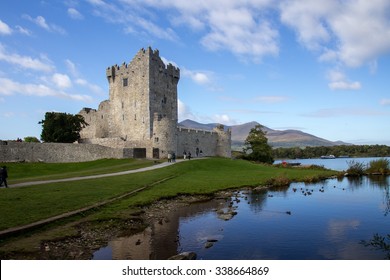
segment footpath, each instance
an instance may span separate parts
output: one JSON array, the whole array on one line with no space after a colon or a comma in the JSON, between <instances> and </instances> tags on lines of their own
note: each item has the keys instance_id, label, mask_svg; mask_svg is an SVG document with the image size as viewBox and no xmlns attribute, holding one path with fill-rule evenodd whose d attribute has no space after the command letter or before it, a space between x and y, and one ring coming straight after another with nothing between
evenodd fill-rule
<instances>
[{"instance_id":1,"label":"footpath","mask_svg":"<svg viewBox=\"0 0 390 280\"><path fill-rule=\"evenodd\" d=\"M23 232L23 231L38 227L52 222L88 211L94 209L135 194L147 188L173 178L174 177L167 177L148 186L143 187L121 195L117 197L112 198L93 205L65 213L42 220L29 224L16 227L10 228L0 231L0 238ZM148 171L166 167L177 163L185 161L184 159L179 159L174 162L166 162L148 167L137 169L131 170L112 173L103 174L80 177L75 177L62 179L52 180L39 181L27 182L17 184L9 185L10 188L19 187L38 185L60 182L66 182L92 179L108 177L117 176ZM190 160L205 159L203 158L194 158Z\"/></svg>"},{"instance_id":2,"label":"footpath","mask_svg":"<svg viewBox=\"0 0 390 280\"><path fill-rule=\"evenodd\" d=\"M185 161L186 160L180 159L173 162L166 162L143 168L124 171L112 173L103 174L86 176L78 177L74 177L61 179L49 180L37 181L27 182L10 185L9 186L10 188L38 185L53 183L62 182L78 181L81 180L96 179L100 178L118 176L148 171L166 167L171 165L177 163ZM192 160L201 159L199 158L195 158Z\"/></svg>"}]
</instances>

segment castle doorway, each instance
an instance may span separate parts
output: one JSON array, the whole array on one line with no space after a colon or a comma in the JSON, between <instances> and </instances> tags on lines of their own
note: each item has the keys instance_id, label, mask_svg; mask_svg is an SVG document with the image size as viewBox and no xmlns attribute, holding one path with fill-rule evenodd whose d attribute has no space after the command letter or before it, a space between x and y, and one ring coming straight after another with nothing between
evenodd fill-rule
<instances>
[{"instance_id":1,"label":"castle doorway","mask_svg":"<svg viewBox=\"0 0 390 280\"><path fill-rule=\"evenodd\" d=\"M146 158L146 148L134 148L133 157L136 158Z\"/></svg>"},{"instance_id":2,"label":"castle doorway","mask_svg":"<svg viewBox=\"0 0 390 280\"><path fill-rule=\"evenodd\" d=\"M153 158L158 159L159 159L159 148L153 148Z\"/></svg>"}]
</instances>

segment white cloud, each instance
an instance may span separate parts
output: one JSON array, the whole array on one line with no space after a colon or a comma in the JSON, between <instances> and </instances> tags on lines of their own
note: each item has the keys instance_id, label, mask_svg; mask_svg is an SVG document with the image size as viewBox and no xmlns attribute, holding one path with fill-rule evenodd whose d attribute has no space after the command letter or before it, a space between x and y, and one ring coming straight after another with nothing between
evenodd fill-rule
<instances>
[{"instance_id":1,"label":"white cloud","mask_svg":"<svg viewBox=\"0 0 390 280\"><path fill-rule=\"evenodd\" d=\"M54 84L59 88L63 89L70 88L72 85L72 83L69 77L66 74L54 73L51 79Z\"/></svg>"},{"instance_id":2,"label":"white cloud","mask_svg":"<svg viewBox=\"0 0 390 280\"><path fill-rule=\"evenodd\" d=\"M99 86L91 83L86 80L82 79L78 79L75 81L76 83L77 84L87 88L88 89L97 94L104 94L104 93L103 89Z\"/></svg>"},{"instance_id":3,"label":"white cloud","mask_svg":"<svg viewBox=\"0 0 390 280\"><path fill-rule=\"evenodd\" d=\"M309 49L318 51L320 55L320 61L333 61L340 62L349 67L358 67L364 64L370 63L379 56L390 51L390 21L388 15L390 11L390 2L386 0L374 0L370 1L362 0L341 1L335 0L326 0L328 1L316 0L309 1L303 0L285 0L280 6L281 19L283 23L291 27L296 31L299 41Z\"/></svg>"},{"instance_id":4,"label":"white cloud","mask_svg":"<svg viewBox=\"0 0 390 280\"><path fill-rule=\"evenodd\" d=\"M80 75L76 65L74 62L68 59L66 59L65 62L66 66L68 70L71 74L72 76L76 77Z\"/></svg>"},{"instance_id":5,"label":"white cloud","mask_svg":"<svg viewBox=\"0 0 390 280\"><path fill-rule=\"evenodd\" d=\"M381 105L386 106L390 105L390 99L382 99L380 102Z\"/></svg>"},{"instance_id":6,"label":"white cloud","mask_svg":"<svg viewBox=\"0 0 390 280\"><path fill-rule=\"evenodd\" d=\"M127 32L151 34L155 37L174 41L178 41L177 35L172 28L161 28L161 22L167 19L171 22L173 26L183 25L192 29L203 32L200 42L206 49L214 51L227 50L242 58L249 57L258 62L266 55L277 55L279 51L278 44L279 34L266 17L265 9L271 6L272 0L245 0L233 1L217 0L213 1L203 0L197 1L195 5L190 1L166 0L142 0L122 0L120 6L109 4L101 0L89 0L88 2L96 7L95 14L103 17L108 21L123 24ZM170 10L165 13L153 13L157 10ZM160 16L165 14L169 16L165 19Z\"/></svg>"},{"instance_id":7,"label":"white cloud","mask_svg":"<svg viewBox=\"0 0 390 280\"><path fill-rule=\"evenodd\" d=\"M190 108L188 108L179 98L178 100L178 117L179 121L186 120L186 119L190 119L196 121L198 118L191 112Z\"/></svg>"},{"instance_id":8,"label":"white cloud","mask_svg":"<svg viewBox=\"0 0 390 280\"><path fill-rule=\"evenodd\" d=\"M252 58L256 61L260 61L265 55L277 55L279 51L278 40L279 35L277 30L264 18L260 18L255 9L250 9L250 7L242 7L238 6L228 10L224 10L220 9L207 11L207 23L211 30L201 39L202 46L212 51L227 50L238 56L248 56Z\"/></svg>"},{"instance_id":9,"label":"white cloud","mask_svg":"<svg viewBox=\"0 0 390 280\"><path fill-rule=\"evenodd\" d=\"M328 85L330 89L335 90L357 90L361 89L361 85L360 82L356 82L340 81L336 81L334 82L330 82Z\"/></svg>"},{"instance_id":10,"label":"white cloud","mask_svg":"<svg viewBox=\"0 0 390 280\"><path fill-rule=\"evenodd\" d=\"M151 35L156 38L172 41L177 41L178 38L174 30L168 27L166 28L162 28L160 23L155 23L149 19L151 13L145 9L140 8L138 4L133 1L129 2L123 0L116 4L111 2L107 3L102 0L87 0L94 8L94 14L105 19L108 22L122 25L125 33L132 33L140 36Z\"/></svg>"},{"instance_id":11,"label":"white cloud","mask_svg":"<svg viewBox=\"0 0 390 280\"><path fill-rule=\"evenodd\" d=\"M73 8L68 8L68 12L67 10L69 16L73 19L80 20L84 18L84 17L77 9Z\"/></svg>"},{"instance_id":12,"label":"white cloud","mask_svg":"<svg viewBox=\"0 0 390 280\"><path fill-rule=\"evenodd\" d=\"M19 94L31 96L48 97L48 96L62 98L86 102L91 102L92 98L87 95L74 94L70 94L60 90L56 90L42 84L36 84L28 83L24 84L5 78L0 78L0 95L10 95Z\"/></svg>"},{"instance_id":13,"label":"white cloud","mask_svg":"<svg viewBox=\"0 0 390 280\"><path fill-rule=\"evenodd\" d=\"M104 90L99 86L92 83L91 83L85 79L81 78L82 76L79 71L76 64L72 61L66 58L65 63L67 68L71 75L75 80L74 79L75 84L76 84L85 88L95 93L100 95L104 94Z\"/></svg>"},{"instance_id":14,"label":"white cloud","mask_svg":"<svg viewBox=\"0 0 390 280\"><path fill-rule=\"evenodd\" d=\"M0 22L0 35L10 35L12 33L12 29L4 22L1 19Z\"/></svg>"},{"instance_id":15,"label":"white cloud","mask_svg":"<svg viewBox=\"0 0 390 280\"><path fill-rule=\"evenodd\" d=\"M165 58L166 57L161 57L161 60L164 62L165 66L169 66L167 65L171 64L177 68L179 68L177 64L173 61L171 61Z\"/></svg>"},{"instance_id":16,"label":"white cloud","mask_svg":"<svg viewBox=\"0 0 390 280\"><path fill-rule=\"evenodd\" d=\"M31 32L29 30L18 25L15 27L18 32L25 35L30 36L31 36Z\"/></svg>"},{"instance_id":17,"label":"white cloud","mask_svg":"<svg viewBox=\"0 0 390 280\"><path fill-rule=\"evenodd\" d=\"M329 71L327 76L329 80L330 81L328 85L330 89L335 90L358 90L362 87L360 82L356 81L350 82L346 77L344 73L338 70L333 70Z\"/></svg>"},{"instance_id":18,"label":"white cloud","mask_svg":"<svg viewBox=\"0 0 390 280\"><path fill-rule=\"evenodd\" d=\"M211 76L214 75L210 72L202 71L197 71L189 70L185 68L183 68L181 72L181 74L185 77L187 77L194 81L196 83L200 85L207 85L211 84Z\"/></svg>"},{"instance_id":19,"label":"white cloud","mask_svg":"<svg viewBox=\"0 0 390 280\"><path fill-rule=\"evenodd\" d=\"M222 124L227 125L232 125L237 124L237 121L233 119L226 114L220 114L222 115L216 114L212 117L213 122Z\"/></svg>"},{"instance_id":20,"label":"white cloud","mask_svg":"<svg viewBox=\"0 0 390 280\"><path fill-rule=\"evenodd\" d=\"M61 34L63 35L66 34L66 30L61 27L54 24L50 24L46 22L46 19L42 16L38 16L35 18L34 18L29 15L24 14L23 17L24 18L34 23L38 26L44 29L49 32Z\"/></svg>"},{"instance_id":21,"label":"white cloud","mask_svg":"<svg viewBox=\"0 0 390 280\"><path fill-rule=\"evenodd\" d=\"M54 70L54 68L51 63L46 57L40 58L42 59L32 58L28 56L23 56L15 53L11 53L7 52L4 46L0 43L0 60L4 61L11 64L27 69L46 72L50 72Z\"/></svg>"}]
</instances>

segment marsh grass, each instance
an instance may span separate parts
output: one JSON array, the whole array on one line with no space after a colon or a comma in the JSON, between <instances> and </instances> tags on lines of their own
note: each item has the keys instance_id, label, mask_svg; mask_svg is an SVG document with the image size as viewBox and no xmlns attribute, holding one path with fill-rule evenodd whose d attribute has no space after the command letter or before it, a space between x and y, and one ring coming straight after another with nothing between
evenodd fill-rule
<instances>
[{"instance_id":1,"label":"marsh grass","mask_svg":"<svg viewBox=\"0 0 390 280\"><path fill-rule=\"evenodd\" d=\"M370 162L367 167L366 172L369 174L380 174L382 175L389 174L390 165L390 161L388 159L382 158L380 159L379 159L371 161Z\"/></svg>"},{"instance_id":2,"label":"marsh grass","mask_svg":"<svg viewBox=\"0 0 390 280\"><path fill-rule=\"evenodd\" d=\"M327 177L335 175L336 171L307 169L302 168L296 169L282 169L267 165L254 164L247 161L218 158L209 158L211 159L187 161L156 170L105 178L66 182L7 189L0 189L0 211L4 214L0 216L0 230L30 223L84 207L116 197L141 187L150 186L144 191L106 206L99 210L105 218L114 216L137 206L150 204L162 198L172 198L181 194L186 195L211 194L224 189L263 185L272 178L282 177L292 181L301 181L305 178L312 177ZM52 170L53 174L47 171L47 176L54 175L58 170ZM153 184L166 178L170 179L157 184ZM77 172L84 172L88 175L88 171L81 169ZM25 178L30 178L28 173ZM67 174L74 174L72 171ZM97 169L92 168L93 172Z\"/></svg>"},{"instance_id":3,"label":"marsh grass","mask_svg":"<svg viewBox=\"0 0 390 280\"><path fill-rule=\"evenodd\" d=\"M365 174L365 166L363 163L352 160L347 162L348 166L347 172L348 176L361 176Z\"/></svg>"}]
</instances>

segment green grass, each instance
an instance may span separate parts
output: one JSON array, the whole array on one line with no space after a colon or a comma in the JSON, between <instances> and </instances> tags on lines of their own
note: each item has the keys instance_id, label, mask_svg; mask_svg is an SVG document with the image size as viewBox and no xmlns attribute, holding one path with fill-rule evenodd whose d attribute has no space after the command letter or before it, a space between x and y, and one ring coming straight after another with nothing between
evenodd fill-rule
<instances>
[{"instance_id":1,"label":"green grass","mask_svg":"<svg viewBox=\"0 0 390 280\"><path fill-rule=\"evenodd\" d=\"M118 172L128 170L137 169L153 165L155 161L148 160L126 159L103 159L89 162L69 163L0 163L0 166L6 165L8 170L9 176L8 183L11 184L34 181L59 179L73 177L77 177Z\"/></svg>"},{"instance_id":2,"label":"green grass","mask_svg":"<svg viewBox=\"0 0 390 280\"><path fill-rule=\"evenodd\" d=\"M151 171L105 178L31 186L18 188L0 189L0 230L21 225L27 224L94 204L120 195L142 187L147 186L166 178L172 178L161 183L154 185L135 195L102 208L102 216L113 215L131 207L148 204L162 198L168 198L183 194L193 195L198 194L210 194L219 190L249 186L256 186L264 184L273 178L283 177L293 181L301 181L319 177L329 177L337 172L326 170L319 170L295 168L279 168L271 166L254 164L246 161L217 158L188 161L164 168ZM77 168L68 165L66 175L81 174L89 175L99 170L104 173L107 171L96 162L85 165L85 170L78 164L74 164ZM58 175L59 169L47 167L45 172L47 177L53 178ZM116 171L126 161L118 160L111 160L110 165ZM25 178L33 178L31 172L36 169L27 168L29 164L25 164L26 171ZM17 173L15 167L10 165L11 176ZM38 165L32 164L35 168Z\"/></svg>"}]
</instances>

